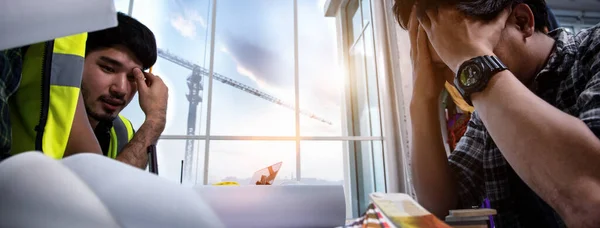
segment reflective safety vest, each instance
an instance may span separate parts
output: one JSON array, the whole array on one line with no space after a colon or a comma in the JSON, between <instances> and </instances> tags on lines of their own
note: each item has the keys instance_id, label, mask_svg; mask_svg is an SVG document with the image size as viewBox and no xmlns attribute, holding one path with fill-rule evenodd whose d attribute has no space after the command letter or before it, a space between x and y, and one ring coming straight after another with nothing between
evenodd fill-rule
<instances>
[{"instance_id":1,"label":"reflective safety vest","mask_svg":"<svg viewBox=\"0 0 600 228\"><path fill-rule=\"evenodd\" d=\"M114 159L122 150L129 141L134 137L135 131L131 122L127 119L121 115L117 115L119 116L113 120L113 126L110 131L110 141L109 148L107 156Z\"/></svg>"},{"instance_id":2,"label":"reflective safety vest","mask_svg":"<svg viewBox=\"0 0 600 228\"><path fill-rule=\"evenodd\" d=\"M30 45L24 54L21 81L17 92L10 98L9 103L12 132L11 154L34 150L41 151L48 156L57 159L62 158L66 149L79 97L84 61L87 33L83 33L55 39L51 41Z\"/></svg>"}]
</instances>

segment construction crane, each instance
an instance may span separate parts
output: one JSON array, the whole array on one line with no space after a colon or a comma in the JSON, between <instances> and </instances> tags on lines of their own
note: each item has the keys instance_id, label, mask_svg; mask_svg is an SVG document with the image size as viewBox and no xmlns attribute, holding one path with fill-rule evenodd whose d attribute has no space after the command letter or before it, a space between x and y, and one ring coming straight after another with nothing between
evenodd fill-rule
<instances>
[{"instance_id":1,"label":"construction crane","mask_svg":"<svg viewBox=\"0 0 600 228\"><path fill-rule=\"evenodd\" d=\"M158 56L162 58L192 71L192 73L187 79L187 81L189 92L186 96L189 102L189 107L187 127L187 135L191 136L195 134L197 111L197 105L202 102L203 77L209 77L209 71L205 68L161 49L158 49ZM294 110L294 105L284 101L271 95L215 72L213 72L213 79L273 103ZM188 180L191 176L192 172L192 164L194 160L193 145L193 140L189 139L186 142L184 162L184 169L183 174ZM331 125L331 122L314 114L304 110L299 110L300 114L304 115L312 119Z\"/></svg>"}]
</instances>

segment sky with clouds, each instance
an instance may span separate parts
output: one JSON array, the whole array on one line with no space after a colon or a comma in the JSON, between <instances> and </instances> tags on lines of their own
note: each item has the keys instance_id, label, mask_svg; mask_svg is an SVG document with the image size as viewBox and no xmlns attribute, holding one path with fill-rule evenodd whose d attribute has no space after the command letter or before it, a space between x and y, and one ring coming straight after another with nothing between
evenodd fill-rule
<instances>
[{"instance_id":1,"label":"sky with clouds","mask_svg":"<svg viewBox=\"0 0 600 228\"><path fill-rule=\"evenodd\" d=\"M215 72L294 105L294 57L293 0L217 0L214 63ZM298 0L298 29L300 109L314 114L331 122L331 125L302 115L300 125L301 134L305 136L342 136L341 113L343 79L339 73L336 48L335 19L323 17L324 0ZM151 29L157 38L158 47L207 69L210 65L211 11L210 0L139 0L134 2L132 15ZM210 135L261 136L295 136L294 110L269 102L254 95L215 80L213 84L211 123ZM251 177L254 171L283 160L280 178L295 176L295 141L220 141L210 140L209 183L219 181L230 176L242 179ZM166 130L162 135L186 135L189 105L186 96L188 89L186 82L192 71L160 57L152 71L163 78L170 91ZM302 141L301 146L302 177L338 181L343 180L342 141ZM184 158L185 140L161 140L158 145L159 175L178 182L181 162ZM202 101L197 108L196 135L206 135L208 92L208 77L203 77ZM136 128L145 121L136 96L122 114L131 120ZM196 141L193 149L198 153L193 169L202 171L204 162L204 141ZM127 12L129 0L114 0L117 10ZM199 173L198 183L202 183L202 172Z\"/></svg>"}]
</instances>

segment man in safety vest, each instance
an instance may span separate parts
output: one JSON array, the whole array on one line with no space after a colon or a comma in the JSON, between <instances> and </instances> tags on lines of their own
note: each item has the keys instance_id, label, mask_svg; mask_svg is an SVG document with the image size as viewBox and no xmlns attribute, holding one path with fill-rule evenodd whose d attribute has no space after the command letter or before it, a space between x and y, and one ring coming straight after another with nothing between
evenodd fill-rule
<instances>
[{"instance_id":1,"label":"man in safety vest","mask_svg":"<svg viewBox=\"0 0 600 228\"><path fill-rule=\"evenodd\" d=\"M16 154L28 151L41 151L46 155L56 159L82 152L101 153L101 150L95 138L86 115L80 90L87 33L82 33L12 49L0 50L0 160Z\"/></svg>"},{"instance_id":2,"label":"man in safety vest","mask_svg":"<svg viewBox=\"0 0 600 228\"><path fill-rule=\"evenodd\" d=\"M145 168L148 161L147 147L155 143L165 127L168 89L162 80L157 76L142 71L148 69L157 61L157 50L155 38L151 30L138 21L122 13L118 13L118 26L107 29L89 33L86 45L86 54L81 88L85 105L89 120L104 155L140 168ZM139 90L139 103L146 116L145 121L136 133L130 121L119 114L129 103Z\"/></svg>"}]
</instances>

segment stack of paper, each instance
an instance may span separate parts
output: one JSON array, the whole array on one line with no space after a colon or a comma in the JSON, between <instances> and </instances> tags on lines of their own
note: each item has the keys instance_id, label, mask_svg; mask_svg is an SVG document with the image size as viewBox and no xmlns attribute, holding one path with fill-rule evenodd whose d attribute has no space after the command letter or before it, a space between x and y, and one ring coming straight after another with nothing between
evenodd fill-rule
<instances>
[{"instance_id":1,"label":"stack of paper","mask_svg":"<svg viewBox=\"0 0 600 228\"><path fill-rule=\"evenodd\" d=\"M61 160L56 160L36 151L19 154L0 162L0 223L0 227L62 228L67 227L105 228L138 227L150 228L175 227L224 227L221 222L205 200L195 190L101 155L86 153L70 156Z\"/></svg>"},{"instance_id":2,"label":"stack of paper","mask_svg":"<svg viewBox=\"0 0 600 228\"><path fill-rule=\"evenodd\" d=\"M85 153L70 156L61 160L56 160L46 156L39 152L29 152L16 155L0 162L0 227L41 227L48 228L81 227L99 228L138 227L158 228L167 227L257 227L261 228L302 227L334 227L344 224L346 208L343 186L280 185L216 186L199 186L190 188L101 155Z\"/></svg>"}]
</instances>

